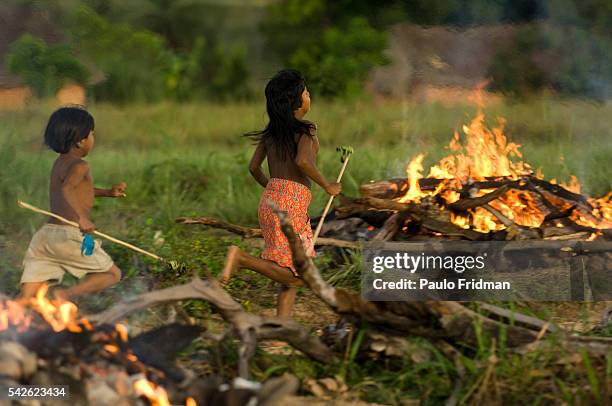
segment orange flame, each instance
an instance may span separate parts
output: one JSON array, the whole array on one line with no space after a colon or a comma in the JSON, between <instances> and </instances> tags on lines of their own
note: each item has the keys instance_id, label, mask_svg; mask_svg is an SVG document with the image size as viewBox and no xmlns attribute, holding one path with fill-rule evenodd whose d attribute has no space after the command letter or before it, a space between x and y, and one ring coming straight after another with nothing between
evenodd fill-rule
<instances>
[{"instance_id":1,"label":"orange flame","mask_svg":"<svg viewBox=\"0 0 612 406\"><path fill-rule=\"evenodd\" d=\"M499 178L516 180L527 175L534 175L530 165L521 160L520 144L509 142L503 132L505 123L504 118L499 118L497 127L490 129L485 124L482 100L479 93L487 83L481 83L471 99L480 107L476 116L468 125L462 126L463 139L456 130L447 148L452 152L429 169L428 177L443 180L433 192L420 190L419 181L423 176L423 154L418 155L409 162L407 169L409 186L405 195L397 200L402 203L411 202L419 203L423 197L441 194L447 205L460 199L458 191L464 185L471 182ZM530 227L539 227L550 210L529 192L523 191L511 190L488 204L515 224ZM579 224L599 229L612 228L612 192L599 199L587 199L594 210L575 209L570 218ZM501 221L490 211L482 207L469 210L469 217L450 213L450 221L460 227L469 228L482 232L501 230L505 228ZM567 210L573 205L543 190L542 195L560 210ZM581 184L575 176L571 176L569 184L561 183L562 187L576 194L581 194ZM474 197L481 196L490 191L476 189ZM543 172L539 168L534 177L544 179ZM557 180L553 179L549 182L555 184Z\"/></svg>"},{"instance_id":2,"label":"orange flame","mask_svg":"<svg viewBox=\"0 0 612 406\"><path fill-rule=\"evenodd\" d=\"M66 329L72 332L78 333L83 331L83 327L88 330L94 329L86 318L77 319L78 309L74 303L60 300L47 300L48 285L43 285L37 292L34 298L29 300L27 304L37 311L56 333ZM26 306L17 301L0 301L0 331L6 330L10 327L14 327L19 332L24 332L31 325L32 317ZM145 396L153 406L170 406L168 396L164 388L156 385L144 378L142 378L133 383L134 391L139 395ZM126 326L122 324L116 324L115 329L123 342L128 341L128 331ZM106 344L102 347L109 353L118 354L121 349L115 344ZM186 406L197 406L196 400L187 397ZM138 360L134 354L128 353L124 355L127 359L134 362Z\"/></svg>"},{"instance_id":3,"label":"orange flame","mask_svg":"<svg viewBox=\"0 0 612 406\"><path fill-rule=\"evenodd\" d=\"M532 173L531 168L525 162L513 162L512 157L521 158L520 145L508 141L503 132L505 120L498 117L498 127L491 129L487 128L484 122L484 113L480 111L468 126L464 125L461 129L465 135L465 145L461 145L459 134L456 130L448 148L455 153L444 158L436 165L430 168L429 177L445 179L456 179L463 182L471 180L484 180L488 177L507 177L516 179L520 176Z\"/></svg>"},{"instance_id":4,"label":"orange flame","mask_svg":"<svg viewBox=\"0 0 612 406\"><path fill-rule=\"evenodd\" d=\"M399 201L400 203L413 202L418 203L423 195L419 185L419 181L422 177L423 165L422 165L424 154L419 154L408 164L407 171L409 184L409 188L407 192Z\"/></svg>"},{"instance_id":5,"label":"orange flame","mask_svg":"<svg viewBox=\"0 0 612 406\"><path fill-rule=\"evenodd\" d=\"M82 328L78 324L76 317L78 313L77 307L74 303L65 301L55 300L54 303L46 298L46 294L48 289L48 285L43 285L37 292L37 293L31 304L34 309L38 311L56 333L65 329L75 333L82 332Z\"/></svg>"},{"instance_id":6,"label":"orange flame","mask_svg":"<svg viewBox=\"0 0 612 406\"><path fill-rule=\"evenodd\" d=\"M138 379L133 385L135 392L139 395L144 396L150 401L152 406L170 406L170 404L167 393L163 387L158 386L144 378Z\"/></svg>"}]
</instances>

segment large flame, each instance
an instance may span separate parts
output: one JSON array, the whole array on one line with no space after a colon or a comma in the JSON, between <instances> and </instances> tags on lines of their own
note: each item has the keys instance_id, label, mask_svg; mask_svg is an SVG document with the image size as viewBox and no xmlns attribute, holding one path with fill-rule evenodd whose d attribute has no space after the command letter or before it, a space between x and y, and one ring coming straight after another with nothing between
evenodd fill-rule
<instances>
[{"instance_id":1,"label":"large flame","mask_svg":"<svg viewBox=\"0 0 612 406\"><path fill-rule=\"evenodd\" d=\"M78 318L78 308L74 303L61 300L49 300L46 296L48 289L48 285L43 285L37 292L35 297L24 303L15 301L10 301L0 302L0 331L5 330L12 326L19 332L27 330L32 321L32 315L28 310L27 305L40 314L43 318L56 333L66 329L74 333L82 332L82 328L91 329L91 326L87 320L83 318Z\"/></svg>"},{"instance_id":2,"label":"large flame","mask_svg":"<svg viewBox=\"0 0 612 406\"><path fill-rule=\"evenodd\" d=\"M441 159L437 164L430 167L428 177L442 180L435 191L424 191L419 186L419 180L423 178L423 154L419 154L409 162L407 169L409 187L406 194L398 200L403 203L412 202L418 203L426 196L440 195L448 205L460 199L458 191L465 185L474 182L501 178L515 180L531 174L540 179L544 178L541 170L534 174L529 164L523 162L519 144L509 142L503 132L505 123L504 118L498 118L498 125L490 130L485 124L485 116L482 110L482 101L477 91L474 98L479 107L479 112L469 125L462 126L462 136L456 130L448 146L451 154ZM499 213L514 224L529 227L539 227L550 210L528 191L510 190L490 203L488 208L480 207L468 210L470 216L463 216L451 213L450 221L463 228L469 228L482 232L501 230L506 227L499 218ZM574 210L570 218L579 224L597 229L612 228L612 191L600 199L587 199L593 208L589 213L582 210ZM571 208L571 204L560 199L544 190L543 195L562 211ZM561 183L560 186L576 194L581 193L581 184L575 176L571 176L569 184ZM475 189L473 197L481 196L493 190ZM553 178L550 183L557 183ZM497 217L492 211L498 212Z\"/></svg>"}]
</instances>

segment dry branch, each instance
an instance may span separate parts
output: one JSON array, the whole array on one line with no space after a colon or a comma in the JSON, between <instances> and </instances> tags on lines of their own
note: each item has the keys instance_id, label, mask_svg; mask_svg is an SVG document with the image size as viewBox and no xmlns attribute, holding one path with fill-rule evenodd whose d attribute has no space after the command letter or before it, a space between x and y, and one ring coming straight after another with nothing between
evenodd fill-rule
<instances>
[{"instance_id":1,"label":"dry branch","mask_svg":"<svg viewBox=\"0 0 612 406\"><path fill-rule=\"evenodd\" d=\"M488 211L496 217L504 226L509 227L511 226L515 223L489 204L484 204L483 208Z\"/></svg>"},{"instance_id":2,"label":"dry branch","mask_svg":"<svg viewBox=\"0 0 612 406\"><path fill-rule=\"evenodd\" d=\"M105 311L88 317L91 322L97 324L116 323L134 312L164 303L183 300L195 299L204 300L214 305L224 319L232 325L241 341L239 367L239 372L242 377L248 377L248 360L253 355L257 339L274 339L287 341L290 345L314 359L324 363L334 362L335 357L331 350L316 337L295 321L272 318L265 318L249 313L222 288L218 281L212 278L204 279L195 278L190 283L145 293L125 300Z\"/></svg>"},{"instance_id":3,"label":"dry branch","mask_svg":"<svg viewBox=\"0 0 612 406\"><path fill-rule=\"evenodd\" d=\"M241 236L245 238L264 238L261 229L242 226L231 223L218 219L210 217L179 217L174 221L179 224L204 225L219 229L223 229ZM361 248L361 244L357 242L331 238L327 238L319 237L316 242L316 246L332 246L340 248L357 249Z\"/></svg>"},{"instance_id":4,"label":"dry branch","mask_svg":"<svg viewBox=\"0 0 612 406\"><path fill-rule=\"evenodd\" d=\"M260 238L264 236L260 228L252 228L234 224L210 217L180 217L174 220L179 224L196 224L210 226L216 228L223 229L242 236L246 238Z\"/></svg>"},{"instance_id":5,"label":"dry branch","mask_svg":"<svg viewBox=\"0 0 612 406\"><path fill-rule=\"evenodd\" d=\"M372 239L374 241L387 241L392 239L402 225L402 224L405 219L400 213L395 213L387 219L383 225Z\"/></svg>"}]
</instances>

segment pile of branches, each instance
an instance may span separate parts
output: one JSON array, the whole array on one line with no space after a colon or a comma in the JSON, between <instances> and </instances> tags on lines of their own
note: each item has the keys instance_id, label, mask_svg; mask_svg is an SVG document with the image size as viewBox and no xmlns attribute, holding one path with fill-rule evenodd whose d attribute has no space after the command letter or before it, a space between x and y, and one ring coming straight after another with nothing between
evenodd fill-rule
<instances>
[{"instance_id":1,"label":"pile of branches","mask_svg":"<svg viewBox=\"0 0 612 406\"><path fill-rule=\"evenodd\" d=\"M425 192L432 191L442 187L435 196L427 196L419 202L400 203L396 200L405 195L409 186L409 181L404 178L385 180L363 184L360 188L361 198L341 198L335 212L336 223L331 225L327 235L340 235L344 238L350 238L351 233L342 232L343 224L348 219L360 219L369 226L371 232L367 239L380 240L400 240L407 241L435 237L450 239L461 239L474 241L497 240L516 240L539 239L550 240L587 239L595 232L605 239L612 239L612 229L598 229L579 224L572 219L578 216L595 221L601 220L592 215L594 208L585 196L570 191L560 186L533 176L524 176L518 179L499 178L482 181L475 181L463 184L460 189L452 189L444 180L433 178L423 178L419 180L420 189ZM490 204L510 191L516 191L528 194L544 217L542 223L537 227L522 226L506 216ZM486 233L469 228L459 227L450 221L451 214L471 219L472 215L471 211L480 208L490 212L505 229ZM449 205L442 196L447 189L459 194L459 199ZM480 195L482 190L488 190L486 194Z\"/></svg>"}]
</instances>

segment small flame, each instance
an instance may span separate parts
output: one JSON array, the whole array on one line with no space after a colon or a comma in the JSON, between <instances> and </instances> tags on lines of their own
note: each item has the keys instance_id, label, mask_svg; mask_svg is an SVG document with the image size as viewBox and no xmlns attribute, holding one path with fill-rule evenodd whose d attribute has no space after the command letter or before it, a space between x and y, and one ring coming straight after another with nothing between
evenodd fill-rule
<instances>
[{"instance_id":1,"label":"small flame","mask_svg":"<svg viewBox=\"0 0 612 406\"><path fill-rule=\"evenodd\" d=\"M126 326L123 324L119 323L115 325L115 328L118 333L120 337L123 342L127 342L128 340L128 330Z\"/></svg>"},{"instance_id":2,"label":"small flame","mask_svg":"<svg viewBox=\"0 0 612 406\"><path fill-rule=\"evenodd\" d=\"M560 185L564 188L574 193L579 194L581 193L581 186L576 176L572 175L571 174L569 184L562 182Z\"/></svg>"},{"instance_id":3,"label":"small flame","mask_svg":"<svg viewBox=\"0 0 612 406\"><path fill-rule=\"evenodd\" d=\"M418 203L423 195L419 185L419 181L422 177L423 165L422 165L424 154L419 154L408 164L407 171L409 184L409 188L407 192L399 201L400 203L413 202Z\"/></svg>"},{"instance_id":4,"label":"small flame","mask_svg":"<svg viewBox=\"0 0 612 406\"><path fill-rule=\"evenodd\" d=\"M76 317L78 313L77 307L74 303L65 301L58 300L50 301L46 296L48 289L48 285L43 285L37 292L37 293L31 304L34 309L39 312L55 332L58 332L67 329L71 332L77 333L82 332L82 328L78 324Z\"/></svg>"},{"instance_id":5,"label":"small flame","mask_svg":"<svg viewBox=\"0 0 612 406\"><path fill-rule=\"evenodd\" d=\"M135 392L139 395L144 396L150 401L152 406L170 406L170 404L167 393L163 387L158 386L144 378L142 378L133 383Z\"/></svg>"},{"instance_id":6,"label":"small flame","mask_svg":"<svg viewBox=\"0 0 612 406\"><path fill-rule=\"evenodd\" d=\"M103 347L107 352L114 354L118 353L121 350L116 345L108 344Z\"/></svg>"}]
</instances>

